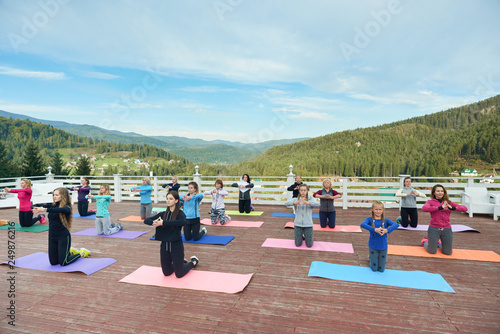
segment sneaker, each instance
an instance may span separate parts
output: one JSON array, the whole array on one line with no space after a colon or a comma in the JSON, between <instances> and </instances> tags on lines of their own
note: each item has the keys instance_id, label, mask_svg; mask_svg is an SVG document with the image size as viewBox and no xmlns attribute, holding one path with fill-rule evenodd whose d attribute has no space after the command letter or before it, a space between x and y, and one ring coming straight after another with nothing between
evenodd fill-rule
<instances>
[{"instance_id":1,"label":"sneaker","mask_svg":"<svg viewBox=\"0 0 500 334\"><path fill-rule=\"evenodd\" d=\"M184 261L184 264L187 264L188 262L188 261L185 257L183 261Z\"/></svg>"},{"instance_id":2,"label":"sneaker","mask_svg":"<svg viewBox=\"0 0 500 334\"><path fill-rule=\"evenodd\" d=\"M207 230L204 226L201 230L205 236L206 234L207 236Z\"/></svg>"},{"instance_id":3,"label":"sneaker","mask_svg":"<svg viewBox=\"0 0 500 334\"><path fill-rule=\"evenodd\" d=\"M251 211L254 211L254 208L251 204L250 207Z\"/></svg>"},{"instance_id":4,"label":"sneaker","mask_svg":"<svg viewBox=\"0 0 500 334\"><path fill-rule=\"evenodd\" d=\"M76 255L80 253L76 248L71 247L70 250L70 255Z\"/></svg>"},{"instance_id":5,"label":"sneaker","mask_svg":"<svg viewBox=\"0 0 500 334\"><path fill-rule=\"evenodd\" d=\"M231 217L228 215L226 215L226 222L229 221L231 221Z\"/></svg>"},{"instance_id":6,"label":"sneaker","mask_svg":"<svg viewBox=\"0 0 500 334\"><path fill-rule=\"evenodd\" d=\"M95 214L98 212L95 210L88 210L88 212L91 212Z\"/></svg>"},{"instance_id":7,"label":"sneaker","mask_svg":"<svg viewBox=\"0 0 500 334\"><path fill-rule=\"evenodd\" d=\"M117 223L117 225L116 226L120 229L118 230L123 230L123 225L121 223Z\"/></svg>"},{"instance_id":8,"label":"sneaker","mask_svg":"<svg viewBox=\"0 0 500 334\"><path fill-rule=\"evenodd\" d=\"M192 264L193 262L193 268L194 268L198 265L199 261L199 260L196 256L192 256L191 259Z\"/></svg>"},{"instance_id":9,"label":"sneaker","mask_svg":"<svg viewBox=\"0 0 500 334\"><path fill-rule=\"evenodd\" d=\"M422 246L424 246L424 243L428 243L428 238L423 238L421 241Z\"/></svg>"},{"instance_id":10,"label":"sneaker","mask_svg":"<svg viewBox=\"0 0 500 334\"><path fill-rule=\"evenodd\" d=\"M81 248L79 252L80 253L82 258L86 258L90 256L91 252L88 250L84 248Z\"/></svg>"},{"instance_id":11,"label":"sneaker","mask_svg":"<svg viewBox=\"0 0 500 334\"><path fill-rule=\"evenodd\" d=\"M116 227L117 226L113 223L111 223L110 226L112 228Z\"/></svg>"},{"instance_id":12,"label":"sneaker","mask_svg":"<svg viewBox=\"0 0 500 334\"><path fill-rule=\"evenodd\" d=\"M41 224L45 224L46 223L46 219L45 215L39 214L38 217L39 221Z\"/></svg>"},{"instance_id":13,"label":"sneaker","mask_svg":"<svg viewBox=\"0 0 500 334\"><path fill-rule=\"evenodd\" d=\"M401 216L399 216L396 221L398 224L401 224L401 219L402 221Z\"/></svg>"}]
</instances>

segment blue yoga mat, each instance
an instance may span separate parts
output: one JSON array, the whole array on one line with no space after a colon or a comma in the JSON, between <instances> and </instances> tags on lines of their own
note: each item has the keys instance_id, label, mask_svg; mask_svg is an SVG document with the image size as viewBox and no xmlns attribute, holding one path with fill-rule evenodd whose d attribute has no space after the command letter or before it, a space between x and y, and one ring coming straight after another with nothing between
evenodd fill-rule
<instances>
[{"instance_id":1,"label":"blue yoga mat","mask_svg":"<svg viewBox=\"0 0 500 334\"><path fill-rule=\"evenodd\" d=\"M220 236L204 235L200 240L196 241L190 240L191 241L186 241L184 235L182 235L182 239L184 243L205 244L222 245L226 245L234 239L234 236ZM155 240L153 236L150 240Z\"/></svg>"},{"instance_id":2,"label":"blue yoga mat","mask_svg":"<svg viewBox=\"0 0 500 334\"><path fill-rule=\"evenodd\" d=\"M274 217L283 217L294 218L296 214L290 213L274 212L269 216ZM312 218L319 219L319 214L312 214Z\"/></svg>"},{"instance_id":3,"label":"blue yoga mat","mask_svg":"<svg viewBox=\"0 0 500 334\"><path fill-rule=\"evenodd\" d=\"M364 267L345 265L334 264L317 261L312 261L308 276L327 278L331 279L363 283L419 289L428 290L433 290L445 292L456 293L441 275L420 271L409 271L393 270L387 269L383 272L374 272L368 267Z\"/></svg>"},{"instance_id":4,"label":"blue yoga mat","mask_svg":"<svg viewBox=\"0 0 500 334\"><path fill-rule=\"evenodd\" d=\"M73 213L73 218L90 219L96 219L96 214L94 214L87 216L80 216L80 214L78 213Z\"/></svg>"}]
</instances>

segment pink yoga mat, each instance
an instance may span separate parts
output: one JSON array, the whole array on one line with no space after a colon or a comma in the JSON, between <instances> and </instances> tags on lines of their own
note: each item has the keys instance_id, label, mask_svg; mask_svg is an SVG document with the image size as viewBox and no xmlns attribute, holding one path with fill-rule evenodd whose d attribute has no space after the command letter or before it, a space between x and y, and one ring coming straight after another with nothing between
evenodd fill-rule
<instances>
[{"instance_id":1,"label":"pink yoga mat","mask_svg":"<svg viewBox=\"0 0 500 334\"><path fill-rule=\"evenodd\" d=\"M361 233L361 227L358 225L336 225L334 229L327 227L323 228L318 224L314 224L313 226L313 230L316 231L323 231L344 232L357 232ZM286 223L285 228L294 228L294 224L293 222L290 222Z\"/></svg>"},{"instance_id":2,"label":"pink yoga mat","mask_svg":"<svg viewBox=\"0 0 500 334\"><path fill-rule=\"evenodd\" d=\"M282 248L291 249L311 250L333 252L350 253L354 253L352 244L344 243L324 242L318 241L314 241L313 247L307 247L304 241L300 247L296 247L294 240L286 239L278 239L268 238L262 245L262 247Z\"/></svg>"},{"instance_id":3,"label":"pink yoga mat","mask_svg":"<svg viewBox=\"0 0 500 334\"><path fill-rule=\"evenodd\" d=\"M174 288L216 292L231 293L237 293L242 291L248 285L253 274L237 274L217 272L201 271L194 268L182 278L178 278L173 274L169 276L164 276L160 267L142 266L132 273L120 280L120 282L130 283L144 285L149 285Z\"/></svg>"},{"instance_id":4,"label":"pink yoga mat","mask_svg":"<svg viewBox=\"0 0 500 334\"><path fill-rule=\"evenodd\" d=\"M467 231L480 233L480 231L474 229L468 226L459 224L453 224L452 226L451 224L452 231L453 233L462 232L469 232ZM418 224L416 228L414 228L410 226L406 227L406 228L400 225L398 228L398 230L420 231L427 231L429 227L429 225L422 225Z\"/></svg>"},{"instance_id":5,"label":"pink yoga mat","mask_svg":"<svg viewBox=\"0 0 500 334\"><path fill-rule=\"evenodd\" d=\"M220 226L241 227L259 227L265 222L259 221L234 221L232 220L223 225L220 225L220 223L214 224L211 223L211 220L206 218L201 220L201 224L206 225Z\"/></svg>"}]
</instances>

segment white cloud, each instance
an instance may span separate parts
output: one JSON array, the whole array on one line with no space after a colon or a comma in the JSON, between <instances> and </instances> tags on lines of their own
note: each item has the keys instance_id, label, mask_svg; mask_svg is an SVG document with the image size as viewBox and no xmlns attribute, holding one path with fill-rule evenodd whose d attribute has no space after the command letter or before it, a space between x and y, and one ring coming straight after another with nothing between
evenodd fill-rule
<instances>
[{"instance_id":1,"label":"white cloud","mask_svg":"<svg viewBox=\"0 0 500 334\"><path fill-rule=\"evenodd\" d=\"M81 73L83 74L82 75L89 78L101 79L105 80L120 79L124 79L121 76L107 73L99 72L85 71Z\"/></svg>"},{"instance_id":2,"label":"white cloud","mask_svg":"<svg viewBox=\"0 0 500 334\"><path fill-rule=\"evenodd\" d=\"M185 87L180 89L180 90L188 92L201 93L214 93L229 92L233 92L237 91L237 89L231 88L225 88L214 86L195 86L191 87Z\"/></svg>"},{"instance_id":3,"label":"white cloud","mask_svg":"<svg viewBox=\"0 0 500 334\"><path fill-rule=\"evenodd\" d=\"M306 119L327 120L333 120L334 118L330 115L323 113L315 111L291 111L293 112L297 112L297 114L294 114L290 115L290 118L299 119Z\"/></svg>"},{"instance_id":4,"label":"white cloud","mask_svg":"<svg viewBox=\"0 0 500 334\"><path fill-rule=\"evenodd\" d=\"M25 78L29 78L47 80L61 80L67 78L63 72L56 72L36 71L32 71L7 67L0 66L0 75L5 75L18 77Z\"/></svg>"}]
</instances>

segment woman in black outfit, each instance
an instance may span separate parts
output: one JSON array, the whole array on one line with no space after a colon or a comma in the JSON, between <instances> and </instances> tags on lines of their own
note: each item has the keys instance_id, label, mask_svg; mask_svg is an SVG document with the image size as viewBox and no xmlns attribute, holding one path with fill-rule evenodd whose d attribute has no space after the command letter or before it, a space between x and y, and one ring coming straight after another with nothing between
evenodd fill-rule
<instances>
[{"instance_id":1,"label":"woman in black outfit","mask_svg":"<svg viewBox=\"0 0 500 334\"><path fill-rule=\"evenodd\" d=\"M42 212L47 212L49 221L49 240L48 245L49 261L51 265L58 265L65 266L74 262L81 257L87 257L91 254L87 249L82 248L78 251L71 247L71 236L70 231L72 224L72 216L71 203L68 190L65 188L58 188L53 191L53 204L46 204L42 206L37 206L33 207L33 213L36 215Z\"/></svg>"},{"instance_id":2,"label":"woman in black outfit","mask_svg":"<svg viewBox=\"0 0 500 334\"><path fill-rule=\"evenodd\" d=\"M163 213L159 213L156 215L145 219L143 223L156 227L155 240L161 240L160 251L160 257L162 270L164 275L168 276L174 273L177 278L181 278L198 265L199 260L196 256L192 256L189 264L184 258L184 250L181 232L182 227L186 224L186 217L183 211L178 210L180 205L178 192L172 191L166 196L167 210Z\"/></svg>"}]
</instances>

